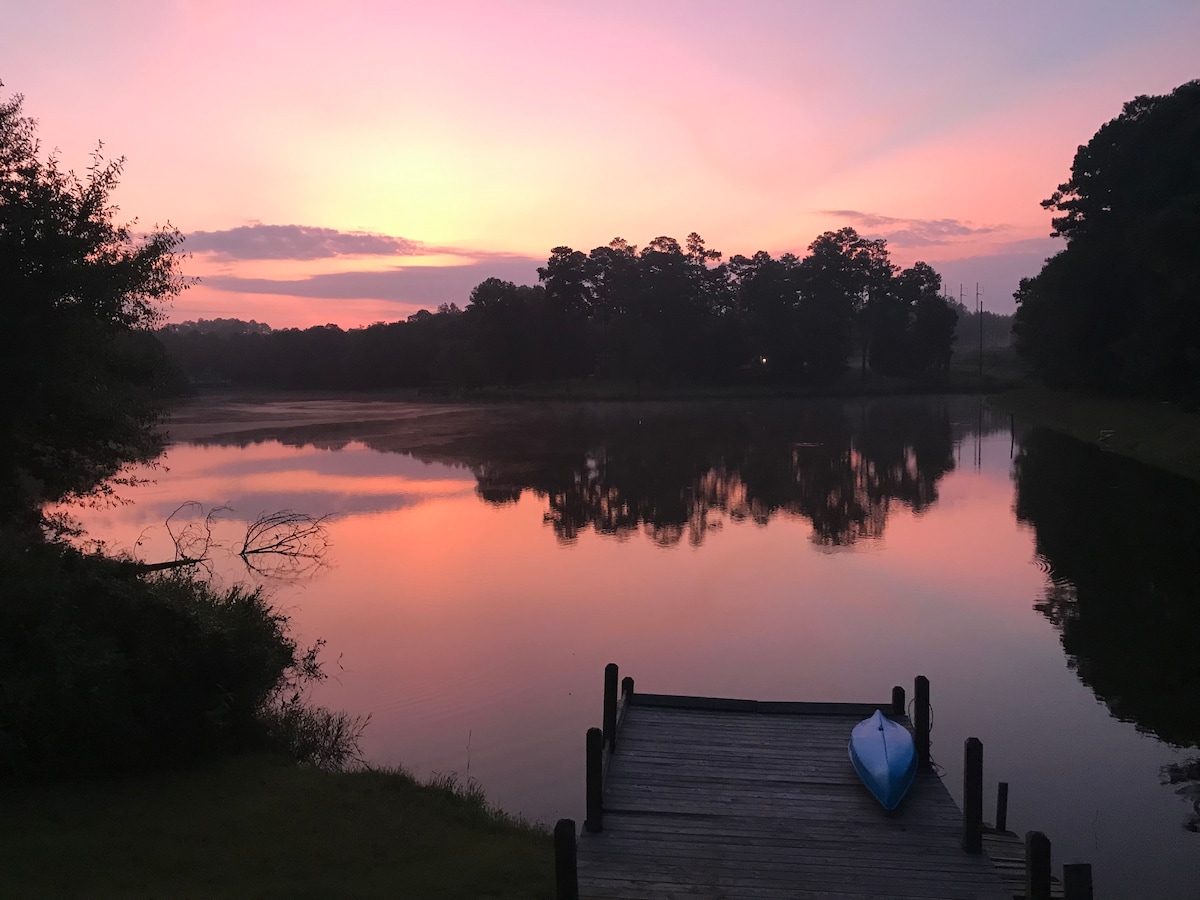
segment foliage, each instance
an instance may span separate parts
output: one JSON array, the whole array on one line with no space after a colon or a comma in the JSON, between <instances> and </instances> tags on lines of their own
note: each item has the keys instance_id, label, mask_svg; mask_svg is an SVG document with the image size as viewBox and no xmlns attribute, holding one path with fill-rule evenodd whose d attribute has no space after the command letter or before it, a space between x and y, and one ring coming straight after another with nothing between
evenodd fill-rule
<instances>
[{"instance_id":1,"label":"foliage","mask_svg":"<svg viewBox=\"0 0 1200 900\"><path fill-rule=\"evenodd\" d=\"M272 330L269 325L252 320L246 321L234 318L220 318L210 319L200 318L196 320L188 320L181 323L172 323L162 326L164 331L175 333L203 332L237 334L268 333Z\"/></svg>"},{"instance_id":2,"label":"foliage","mask_svg":"<svg viewBox=\"0 0 1200 900\"><path fill-rule=\"evenodd\" d=\"M956 337L957 311L941 294L942 279L927 263L920 262L901 272L887 284L876 301L873 316L873 339L868 349L872 369L888 375L913 376L934 373L943 377L948 373L952 347Z\"/></svg>"},{"instance_id":3,"label":"foliage","mask_svg":"<svg viewBox=\"0 0 1200 900\"><path fill-rule=\"evenodd\" d=\"M138 238L129 224L117 224L111 199L124 161L106 161L97 148L85 178L62 170L56 157L41 158L33 120L23 116L20 95L0 101L0 272L7 326L0 337L0 367L6 423L0 447L0 775L21 779L136 769L272 743L317 762L338 765L355 753L359 722L301 706L299 686L321 674L314 650L299 655L284 617L272 611L261 593L236 588L223 594L181 573L140 578L147 566L80 552L46 535L70 527L41 514L47 502L111 491L125 463L154 460L163 445L157 426L171 379L165 352L153 333L165 302L186 286L175 250L182 237L169 226ZM240 554L246 561L284 559L301 566L320 562L321 521L286 511L260 520L248 534Z\"/></svg>"},{"instance_id":4,"label":"foliage","mask_svg":"<svg viewBox=\"0 0 1200 900\"><path fill-rule=\"evenodd\" d=\"M0 541L0 727L0 772L21 778L69 773L117 771L177 763L186 759L260 745L272 736L263 726L264 710L287 713L287 699L300 683L319 675L314 652L302 653L287 633L287 618L273 611L260 592L237 589L222 593L183 576L137 577L135 564L84 554L60 544Z\"/></svg>"},{"instance_id":5,"label":"foliage","mask_svg":"<svg viewBox=\"0 0 1200 900\"><path fill-rule=\"evenodd\" d=\"M659 235L641 249L619 237L587 254L565 246L555 247L539 275L543 284L529 287L490 277L474 288L464 311L452 305L411 315L406 321L343 331L333 326L273 331L251 323L224 322L163 329L161 339L195 382L285 388L351 389L409 387L443 390L567 381L591 376L657 384L828 383L842 376L855 349L862 351L862 367L918 379L944 379L954 339L955 310L939 294L939 276L924 262L900 273L890 262L885 244L846 228L817 237L804 260L787 253L776 259L764 251L727 260L693 231L683 242Z\"/></svg>"},{"instance_id":6,"label":"foliage","mask_svg":"<svg viewBox=\"0 0 1200 900\"><path fill-rule=\"evenodd\" d=\"M56 157L41 158L34 121L22 114L22 97L0 100L0 281L4 286L5 327L0 335L0 398L8 421L0 437L0 508L31 523L42 503L99 489L129 461L154 459L161 443L152 426L157 422L169 375L162 350L149 331L160 319L160 304L185 287L174 251L182 237L169 226L137 238L130 224L116 224L111 197L122 171L123 159L106 160L98 147L84 178L62 170Z\"/></svg>"},{"instance_id":7,"label":"foliage","mask_svg":"<svg viewBox=\"0 0 1200 900\"><path fill-rule=\"evenodd\" d=\"M1200 81L1192 81L1163 96L1139 96L1126 103L1120 115L1102 126L1074 158L1070 177L1042 205L1058 214L1053 219L1054 233L1066 238L1067 247L1049 260L1036 278L1021 281L1014 331L1018 350L1048 385L1185 400L1200 401L1200 259L1194 251L1200 243Z\"/></svg>"}]
</instances>

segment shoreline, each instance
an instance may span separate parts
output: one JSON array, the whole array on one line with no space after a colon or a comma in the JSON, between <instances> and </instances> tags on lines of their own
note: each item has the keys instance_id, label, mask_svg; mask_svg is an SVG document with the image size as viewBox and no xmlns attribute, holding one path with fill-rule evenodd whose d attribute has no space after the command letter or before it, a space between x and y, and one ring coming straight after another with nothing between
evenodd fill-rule
<instances>
[{"instance_id":1,"label":"shoreline","mask_svg":"<svg viewBox=\"0 0 1200 900\"><path fill-rule=\"evenodd\" d=\"M1187 412L1172 404L1064 392L1038 388L1025 388L987 396L985 401L995 409L1028 423L1052 429L1085 442L1200 483L1200 413Z\"/></svg>"}]
</instances>

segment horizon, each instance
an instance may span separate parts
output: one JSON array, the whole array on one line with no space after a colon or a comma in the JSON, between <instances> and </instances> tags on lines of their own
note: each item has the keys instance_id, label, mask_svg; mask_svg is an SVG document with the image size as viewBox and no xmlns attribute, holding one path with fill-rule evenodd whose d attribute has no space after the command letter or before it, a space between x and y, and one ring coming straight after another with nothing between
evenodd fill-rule
<instances>
[{"instance_id":1,"label":"horizon","mask_svg":"<svg viewBox=\"0 0 1200 900\"><path fill-rule=\"evenodd\" d=\"M82 172L99 140L106 155L125 156L118 217L148 227L169 222L186 235L184 273L202 279L167 309L168 321L240 317L284 328L333 323L347 329L468 300L469 290L489 276L531 285L555 245L587 252L619 235L636 244L695 231L724 255L804 253L816 236L849 225L869 238L885 238L894 263L929 262L943 277L943 291L973 309L977 282L985 311L1011 314L1015 286L1061 246L1040 203L1068 178L1075 151L1137 94L1164 94L1196 76L1194 47L1200 44L1200 7L1178 0L1160 0L1130 8L1118 3L1010 4L997 10L923 2L858 11L758 2L731 12L715 4L653 3L632 21L614 9L579 9L531 0L500 9L485 3L306 5L146 5L130 1L95 9L56 1L10 10L1 45L3 95L22 94L46 153L57 150L65 166Z\"/></svg>"}]
</instances>

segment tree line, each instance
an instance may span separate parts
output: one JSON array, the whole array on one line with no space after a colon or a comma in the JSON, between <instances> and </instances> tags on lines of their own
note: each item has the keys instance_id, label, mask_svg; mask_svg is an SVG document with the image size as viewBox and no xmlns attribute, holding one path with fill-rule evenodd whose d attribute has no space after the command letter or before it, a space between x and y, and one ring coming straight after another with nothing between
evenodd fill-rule
<instances>
[{"instance_id":1,"label":"tree line","mask_svg":"<svg viewBox=\"0 0 1200 900\"><path fill-rule=\"evenodd\" d=\"M558 381L592 376L643 383L726 383L746 380L785 383L822 383L838 378L854 358L863 373L936 380L946 377L955 337L956 305L941 295L941 277L923 261L903 270L891 263L885 241L863 238L852 227L824 233L811 243L803 260L788 252L776 258L765 252L725 259L694 232L683 242L659 236L640 249L619 237L587 254L562 245L553 249L534 287L489 277L473 289L464 309L453 303L394 322L345 331L334 325L305 329L268 330L253 322L242 328L192 323L165 326L158 336L192 381L273 387L360 389L448 384L464 387Z\"/></svg>"}]
</instances>

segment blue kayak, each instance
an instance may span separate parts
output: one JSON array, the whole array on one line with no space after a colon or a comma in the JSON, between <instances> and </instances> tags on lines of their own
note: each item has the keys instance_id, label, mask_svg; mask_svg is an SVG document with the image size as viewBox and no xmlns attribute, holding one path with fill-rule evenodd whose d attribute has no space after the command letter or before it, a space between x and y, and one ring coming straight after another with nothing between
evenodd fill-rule
<instances>
[{"instance_id":1,"label":"blue kayak","mask_svg":"<svg viewBox=\"0 0 1200 900\"><path fill-rule=\"evenodd\" d=\"M856 725L852 731L848 749L851 761L861 780L886 810L894 810L910 788L917 770L917 757L912 736L904 726L888 718L878 709L872 716Z\"/></svg>"}]
</instances>

